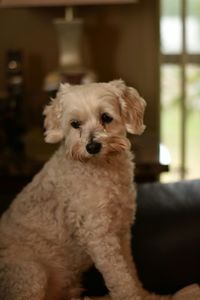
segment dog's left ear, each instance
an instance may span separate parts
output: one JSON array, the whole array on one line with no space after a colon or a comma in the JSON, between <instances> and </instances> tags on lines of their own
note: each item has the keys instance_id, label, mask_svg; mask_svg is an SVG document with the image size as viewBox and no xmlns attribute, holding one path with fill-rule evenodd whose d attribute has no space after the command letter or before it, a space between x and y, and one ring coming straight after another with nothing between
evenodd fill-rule
<instances>
[{"instance_id":1,"label":"dog's left ear","mask_svg":"<svg viewBox=\"0 0 200 300\"><path fill-rule=\"evenodd\" d=\"M43 114L45 117L44 121L45 133L45 141L48 143L57 143L61 141L64 137L64 134L61 122L62 113L63 109L62 100L62 95L65 94L70 85L68 84L61 84L58 91L55 99L51 99L51 103L44 108Z\"/></svg>"},{"instance_id":2,"label":"dog's left ear","mask_svg":"<svg viewBox=\"0 0 200 300\"><path fill-rule=\"evenodd\" d=\"M110 84L114 87L119 99L120 104L127 132L131 133L132 134L138 134L138 135L142 134L145 128L145 126L143 123L144 111L146 106L146 102L145 101L139 94L135 88L129 87L125 85L124 81L120 80L115 80L110 82Z\"/></svg>"}]
</instances>

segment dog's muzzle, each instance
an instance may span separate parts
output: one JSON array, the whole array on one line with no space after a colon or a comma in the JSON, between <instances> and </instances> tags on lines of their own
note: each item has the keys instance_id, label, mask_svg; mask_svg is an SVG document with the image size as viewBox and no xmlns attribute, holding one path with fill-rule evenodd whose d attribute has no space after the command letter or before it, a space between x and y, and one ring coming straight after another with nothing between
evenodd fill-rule
<instances>
[{"instance_id":1,"label":"dog's muzzle","mask_svg":"<svg viewBox=\"0 0 200 300\"><path fill-rule=\"evenodd\" d=\"M102 147L101 143L94 141L89 142L86 146L86 149L89 154L95 154L99 153Z\"/></svg>"}]
</instances>

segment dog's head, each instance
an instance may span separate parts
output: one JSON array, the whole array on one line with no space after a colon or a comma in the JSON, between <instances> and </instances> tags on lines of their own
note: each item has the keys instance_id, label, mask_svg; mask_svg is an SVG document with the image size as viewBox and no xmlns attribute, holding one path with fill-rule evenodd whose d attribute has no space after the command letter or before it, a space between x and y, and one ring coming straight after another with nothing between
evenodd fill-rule
<instances>
[{"instance_id":1,"label":"dog's head","mask_svg":"<svg viewBox=\"0 0 200 300\"><path fill-rule=\"evenodd\" d=\"M94 83L77 86L72 86L68 84L61 84L60 88L55 99L51 101L50 105L46 106L44 110L45 120L44 124L45 128L45 141L49 143L56 143L63 140L66 148L66 154L74 159L83 160L87 160L92 157L97 156L102 156L123 151L129 148L129 142L126 136L127 132L134 134L141 134L145 127L143 123L143 117L145 106L145 102L134 88L126 86L122 80L117 80L107 83Z\"/></svg>"}]
</instances>

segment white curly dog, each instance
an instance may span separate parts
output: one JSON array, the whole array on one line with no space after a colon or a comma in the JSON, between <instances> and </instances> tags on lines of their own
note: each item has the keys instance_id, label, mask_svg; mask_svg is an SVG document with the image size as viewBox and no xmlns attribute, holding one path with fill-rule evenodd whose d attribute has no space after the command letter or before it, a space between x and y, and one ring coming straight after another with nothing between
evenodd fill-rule
<instances>
[{"instance_id":1,"label":"white curly dog","mask_svg":"<svg viewBox=\"0 0 200 300\"><path fill-rule=\"evenodd\" d=\"M93 262L102 274L113 300L169 299L154 295L150 295L144 291L137 277L130 250L130 227L134 219L136 207L135 200L135 188L133 182L133 174L134 166L126 133L140 134L144 131L143 118L145 102L134 88L126 86L122 79L106 83L95 83L79 86L61 85L56 97L44 110L45 120L45 140L49 143L61 142L60 147L43 168L15 199L10 207L1 219L0 228L0 300L65 300L80 297L81 289L80 281L82 272L89 268ZM198 286L194 286L192 300L199 299ZM177 294L177 299L188 299L187 291Z\"/></svg>"}]
</instances>

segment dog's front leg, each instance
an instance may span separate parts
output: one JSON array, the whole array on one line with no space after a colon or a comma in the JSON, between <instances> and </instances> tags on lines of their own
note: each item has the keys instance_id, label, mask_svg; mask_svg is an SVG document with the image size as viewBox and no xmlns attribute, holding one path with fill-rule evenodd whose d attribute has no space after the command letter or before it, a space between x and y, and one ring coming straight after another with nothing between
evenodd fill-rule
<instances>
[{"instance_id":1,"label":"dog's front leg","mask_svg":"<svg viewBox=\"0 0 200 300\"><path fill-rule=\"evenodd\" d=\"M132 232L128 231L121 237L120 242L121 240L121 246L123 255L128 265L128 266L136 285L140 296L141 296L143 300L147 294L148 294L146 290L145 291L140 280L139 279L137 269L134 261L133 254L131 248L131 233Z\"/></svg>"},{"instance_id":2,"label":"dog's front leg","mask_svg":"<svg viewBox=\"0 0 200 300\"><path fill-rule=\"evenodd\" d=\"M141 299L138 295L137 287L136 286L129 270L127 263L122 254L122 251L118 237L112 234L99 235L97 229L97 232L90 232L90 234L87 233L85 244L86 250L91 257L96 267L100 271L104 278L107 287L113 300L139 300Z\"/></svg>"},{"instance_id":3,"label":"dog's front leg","mask_svg":"<svg viewBox=\"0 0 200 300\"><path fill-rule=\"evenodd\" d=\"M127 232L121 239L121 245L123 253L129 267L131 273L135 281L135 283L137 286L139 294L140 295L142 300L168 300L172 299L172 296L168 295L163 296L148 292L148 291L143 288L141 281L140 281L137 273L137 269L135 263L131 249L131 239L130 232Z\"/></svg>"}]
</instances>

